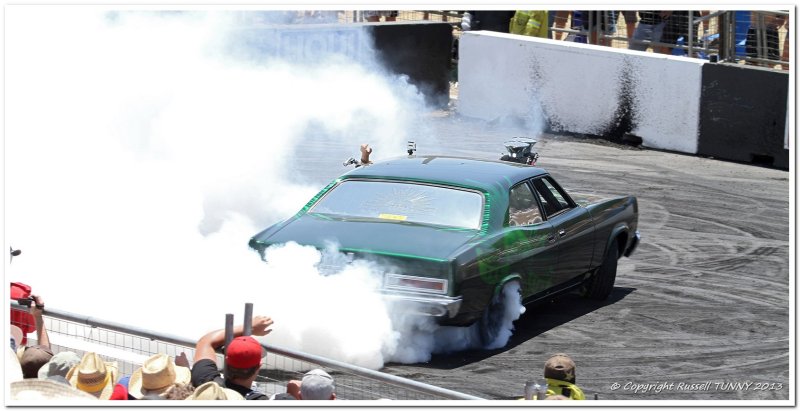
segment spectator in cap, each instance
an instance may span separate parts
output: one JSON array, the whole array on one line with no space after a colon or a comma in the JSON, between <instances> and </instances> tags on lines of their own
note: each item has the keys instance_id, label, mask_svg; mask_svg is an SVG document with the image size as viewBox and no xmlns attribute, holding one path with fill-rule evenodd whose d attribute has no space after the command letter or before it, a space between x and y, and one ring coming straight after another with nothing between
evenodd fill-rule
<instances>
[{"instance_id":1,"label":"spectator in cap","mask_svg":"<svg viewBox=\"0 0 800 411\"><path fill-rule=\"evenodd\" d=\"M27 344L27 334L36 330L37 328L32 313L22 310L12 308L10 311L11 320L11 324L19 327L22 333L21 341L17 341L17 347ZM10 282L10 296L11 300L19 300L33 297L30 294L32 289L29 285L17 282Z\"/></svg>"},{"instance_id":2,"label":"spectator in cap","mask_svg":"<svg viewBox=\"0 0 800 411\"><path fill-rule=\"evenodd\" d=\"M244 400L244 397L236 391L231 389L222 387L214 381L210 381L201 385L194 390L193 394L186 398L186 400Z\"/></svg>"},{"instance_id":3,"label":"spectator in cap","mask_svg":"<svg viewBox=\"0 0 800 411\"><path fill-rule=\"evenodd\" d=\"M63 351L56 354L45 364L38 370L38 379L47 379L51 377L58 376L66 377L66 376L70 369L80 363L81 359L76 353L69 351Z\"/></svg>"},{"instance_id":4,"label":"spectator in cap","mask_svg":"<svg viewBox=\"0 0 800 411\"><path fill-rule=\"evenodd\" d=\"M167 392L177 384L188 384L191 380L191 372L189 368L175 365L174 361L170 356L160 353L147 358L141 367L134 371L128 383L128 391L132 397L139 399L148 394L156 394L164 398Z\"/></svg>"},{"instance_id":5,"label":"spectator in cap","mask_svg":"<svg viewBox=\"0 0 800 411\"><path fill-rule=\"evenodd\" d=\"M547 395L562 395L574 400L584 400L585 396L582 390L575 384L576 380L576 369L575 364L569 356L563 353L559 353L552 356L546 361L544 369L544 376L548 384Z\"/></svg>"},{"instance_id":6,"label":"spectator in cap","mask_svg":"<svg viewBox=\"0 0 800 411\"><path fill-rule=\"evenodd\" d=\"M82 358L80 363L74 367L68 372L66 377L70 384L80 390L91 394L100 399L109 399L117 381L118 367L116 362L104 362L98 354L91 352L87 352Z\"/></svg>"},{"instance_id":7,"label":"spectator in cap","mask_svg":"<svg viewBox=\"0 0 800 411\"><path fill-rule=\"evenodd\" d=\"M261 344L251 336L243 336L243 325L237 325L234 329L234 338L225 350L225 358L224 377L220 375L216 362L216 350L224 345L225 337L225 331L222 329L209 332L198 341L195 348L194 364L191 370L191 383L198 388L207 382L214 381L220 386L234 390L247 400L269 400L266 394L250 389L253 383L257 377L263 355ZM256 336L264 336L271 332L269 328L273 323L271 318L264 316L255 316L252 321L252 334Z\"/></svg>"},{"instance_id":8,"label":"spectator in cap","mask_svg":"<svg viewBox=\"0 0 800 411\"><path fill-rule=\"evenodd\" d=\"M328 373L321 369L314 369L304 374L302 381L292 380L287 385L287 392L299 400L336 400L334 380Z\"/></svg>"},{"instance_id":9,"label":"spectator in cap","mask_svg":"<svg viewBox=\"0 0 800 411\"><path fill-rule=\"evenodd\" d=\"M300 399L311 400L336 400L335 387L333 378L328 373L321 369L313 369L305 374L300 385Z\"/></svg>"}]
</instances>

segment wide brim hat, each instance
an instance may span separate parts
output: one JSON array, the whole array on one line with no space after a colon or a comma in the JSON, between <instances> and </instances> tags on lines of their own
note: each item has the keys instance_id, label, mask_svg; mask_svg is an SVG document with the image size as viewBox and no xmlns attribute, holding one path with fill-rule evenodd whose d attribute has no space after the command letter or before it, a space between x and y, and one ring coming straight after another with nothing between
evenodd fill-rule
<instances>
[{"instance_id":1,"label":"wide brim hat","mask_svg":"<svg viewBox=\"0 0 800 411\"><path fill-rule=\"evenodd\" d=\"M45 364L38 370L38 379L46 379L53 376L59 375L65 377L69 371L71 369L75 366L80 363L81 359L77 354L71 351L64 351L57 353Z\"/></svg>"},{"instance_id":2,"label":"wide brim hat","mask_svg":"<svg viewBox=\"0 0 800 411\"><path fill-rule=\"evenodd\" d=\"M214 381L209 381L196 388L192 395L186 398L185 400L244 400L244 397L236 391L228 388L222 387Z\"/></svg>"},{"instance_id":3,"label":"wide brim hat","mask_svg":"<svg viewBox=\"0 0 800 411\"><path fill-rule=\"evenodd\" d=\"M31 401L61 399L75 399L95 402L96 398L90 394L79 390L69 385L50 380L28 379L10 383L10 399L18 401Z\"/></svg>"},{"instance_id":4,"label":"wide brim hat","mask_svg":"<svg viewBox=\"0 0 800 411\"><path fill-rule=\"evenodd\" d=\"M80 363L71 369L66 376L71 385L100 399L108 399L112 393L118 377L118 367L117 362L104 362L98 354L89 352L85 354Z\"/></svg>"},{"instance_id":5,"label":"wide brim hat","mask_svg":"<svg viewBox=\"0 0 800 411\"><path fill-rule=\"evenodd\" d=\"M164 396L170 388L177 384L189 384L191 381L191 372L189 368L181 366L177 366L172 358L165 354L156 354L147 359L143 364L143 366L134 371L130 378L128 385L128 393L135 398L140 399L146 395L155 394L160 396Z\"/></svg>"},{"instance_id":6,"label":"wide brim hat","mask_svg":"<svg viewBox=\"0 0 800 411\"><path fill-rule=\"evenodd\" d=\"M19 362L25 378L38 378L38 371L53 358L53 353L49 346L42 345L26 346L23 352L19 358Z\"/></svg>"},{"instance_id":7,"label":"wide brim hat","mask_svg":"<svg viewBox=\"0 0 800 411\"><path fill-rule=\"evenodd\" d=\"M19 359L14 351L8 346L7 353L7 357L5 361L5 382L12 382L16 381L23 380L23 375L21 367L19 363Z\"/></svg>"}]
</instances>

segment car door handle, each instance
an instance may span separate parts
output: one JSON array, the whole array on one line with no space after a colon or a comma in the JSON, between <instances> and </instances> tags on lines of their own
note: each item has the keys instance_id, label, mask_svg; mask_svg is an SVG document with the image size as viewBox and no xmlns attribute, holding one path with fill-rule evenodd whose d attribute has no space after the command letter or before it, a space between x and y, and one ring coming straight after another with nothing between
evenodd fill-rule
<instances>
[{"instance_id":1,"label":"car door handle","mask_svg":"<svg viewBox=\"0 0 800 411\"><path fill-rule=\"evenodd\" d=\"M549 234L547 238L548 243L554 243L556 240L556 236L553 234Z\"/></svg>"},{"instance_id":2,"label":"car door handle","mask_svg":"<svg viewBox=\"0 0 800 411\"><path fill-rule=\"evenodd\" d=\"M559 237L563 237L566 233L567 232L563 229L562 229L558 231Z\"/></svg>"}]
</instances>

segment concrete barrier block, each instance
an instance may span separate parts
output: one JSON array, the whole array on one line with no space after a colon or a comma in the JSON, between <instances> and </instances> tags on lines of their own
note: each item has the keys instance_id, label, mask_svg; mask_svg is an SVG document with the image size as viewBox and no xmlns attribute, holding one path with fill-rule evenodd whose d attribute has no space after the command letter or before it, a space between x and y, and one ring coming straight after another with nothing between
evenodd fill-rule
<instances>
[{"instance_id":1,"label":"concrete barrier block","mask_svg":"<svg viewBox=\"0 0 800 411\"><path fill-rule=\"evenodd\" d=\"M489 120L510 116L524 118L532 129L593 135L620 141L626 133L642 137L644 146L690 153L696 153L699 121L699 107L702 61L693 59L576 43L489 32L469 32L463 34L460 43L458 110L462 115Z\"/></svg>"},{"instance_id":2,"label":"concrete barrier block","mask_svg":"<svg viewBox=\"0 0 800 411\"><path fill-rule=\"evenodd\" d=\"M789 169L789 151L785 145L787 141L787 113L789 78L787 73L746 66L726 64L708 64L703 67L702 94L700 116L700 139L698 154L729 160L754 163Z\"/></svg>"}]
</instances>

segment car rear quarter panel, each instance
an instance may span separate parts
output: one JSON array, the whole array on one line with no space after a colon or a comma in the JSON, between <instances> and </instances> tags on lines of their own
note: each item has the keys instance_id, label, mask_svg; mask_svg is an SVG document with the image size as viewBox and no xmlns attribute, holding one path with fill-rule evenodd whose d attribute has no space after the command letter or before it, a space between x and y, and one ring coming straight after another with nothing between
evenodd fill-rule
<instances>
[{"instance_id":1,"label":"car rear quarter panel","mask_svg":"<svg viewBox=\"0 0 800 411\"><path fill-rule=\"evenodd\" d=\"M586 207L590 213L595 224L596 239L597 243L594 249L594 254L592 260L593 268L598 266L603 260L603 258L611 243L617 236L622 235L622 243L617 245L623 250L627 246L636 230L638 222L638 207L635 196L625 196L604 200L591 204Z\"/></svg>"}]
</instances>

